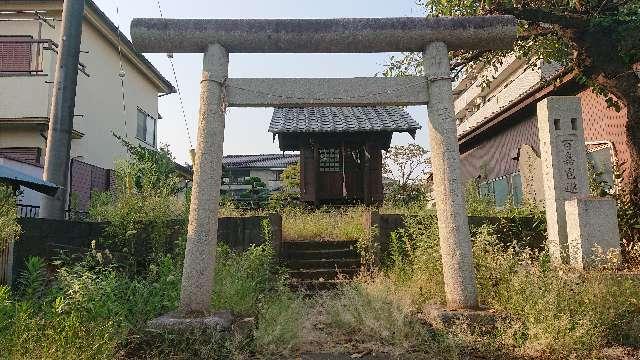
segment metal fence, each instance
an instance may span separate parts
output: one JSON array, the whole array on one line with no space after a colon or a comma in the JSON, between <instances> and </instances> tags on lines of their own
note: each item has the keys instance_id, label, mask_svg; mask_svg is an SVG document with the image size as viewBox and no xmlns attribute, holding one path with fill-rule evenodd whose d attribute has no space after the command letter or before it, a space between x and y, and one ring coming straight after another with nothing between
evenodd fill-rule
<instances>
[{"instance_id":1,"label":"metal fence","mask_svg":"<svg viewBox=\"0 0 640 360\"><path fill-rule=\"evenodd\" d=\"M17 216L20 218L39 218L40 206L29 205L21 204L17 204ZM80 211L71 209L67 209L65 213L65 220L80 221L87 221L89 213L85 211Z\"/></svg>"},{"instance_id":2,"label":"metal fence","mask_svg":"<svg viewBox=\"0 0 640 360\"><path fill-rule=\"evenodd\" d=\"M39 214L40 206L18 204L17 207L17 216L20 218L38 218Z\"/></svg>"}]
</instances>

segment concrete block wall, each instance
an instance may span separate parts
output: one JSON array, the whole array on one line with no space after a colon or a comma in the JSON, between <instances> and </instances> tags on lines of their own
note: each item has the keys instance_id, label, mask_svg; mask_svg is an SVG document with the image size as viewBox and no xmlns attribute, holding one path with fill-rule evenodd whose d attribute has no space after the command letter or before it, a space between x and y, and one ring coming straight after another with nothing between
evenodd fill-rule
<instances>
[{"instance_id":1,"label":"concrete block wall","mask_svg":"<svg viewBox=\"0 0 640 360\"><path fill-rule=\"evenodd\" d=\"M45 259L52 259L60 255L60 251L64 250L71 254L85 254L91 247L91 242L104 236L108 223L65 221L35 218L20 218L19 223L23 229L19 239L14 243L12 261L12 278L14 282L19 274L23 271L26 259L31 256L36 256ZM246 250L253 245L260 245L266 241L264 225L267 220L269 227L269 237L277 255L281 249L282 235L282 219L280 215L274 214L267 216L245 217L225 217L219 218L218 236L219 241L238 251ZM166 243L158 245L170 251L175 249L175 242L181 237L186 235L186 220L173 220L166 226L170 228L166 238ZM149 250L151 244L145 242L146 236L146 231L152 231L153 226L158 224L142 224L143 231L139 232L140 241L136 241L137 252L144 252Z\"/></svg>"}]
</instances>

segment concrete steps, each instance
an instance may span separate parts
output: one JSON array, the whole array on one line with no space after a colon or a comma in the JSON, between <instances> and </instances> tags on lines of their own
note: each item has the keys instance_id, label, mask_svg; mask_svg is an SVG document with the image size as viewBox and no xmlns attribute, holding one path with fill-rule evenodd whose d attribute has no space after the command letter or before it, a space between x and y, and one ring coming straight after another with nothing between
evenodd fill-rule
<instances>
[{"instance_id":1,"label":"concrete steps","mask_svg":"<svg viewBox=\"0 0 640 360\"><path fill-rule=\"evenodd\" d=\"M293 289L314 292L332 289L347 282L359 273L361 265L361 260L356 248L356 241L285 241L282 248L281 259L283 265L288 269L291 280L290 285Z\"/></svg>"}]
</instances>

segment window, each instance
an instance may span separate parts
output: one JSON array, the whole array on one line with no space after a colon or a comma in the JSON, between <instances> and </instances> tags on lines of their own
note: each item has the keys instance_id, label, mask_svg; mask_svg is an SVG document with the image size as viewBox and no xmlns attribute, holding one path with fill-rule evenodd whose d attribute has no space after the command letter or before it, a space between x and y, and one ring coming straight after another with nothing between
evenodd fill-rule
<instances>
[{"instance_id":1,"label":"window","mask_svg":"<svg viewBox=\"0 0 640 360\"><path fill-rule=\"evenodd\" d=\"M31 71L32 53L30 40L32 40L32 36L0 36L0 72L7 73L22 73Z\"/></svg>"},{"instance_id":2,"label":"window","mask_svg":"<svg viewBox=\"0 0 640 360\"><path fill-rule=\"evenodd\" d=\"M319 151L320 159L319 164L320 172L338 172L342 171L342 165L341 161L340 150L335 148L333 149L320 149Z\"/></svg>"},{"instance_id":3,"label":"window","mask_svg":"<svg viewBox=\"0 0 640 360\"><path fill-rule=\"evenodd\" d=\"M521 206L523 203L523 193L521 176L518 172L513 174L507 175L487 181L483 182L479 184L479 196L490 199L496 207L502 207L511 204L515 206Z\"/></svg>"},{"instance_id":4,"label":"window","mask_svg":"<svg viewBox=\"0 0 640 360\"><path fill-rule=\"evenodd\" d=\"M137 119L137 126L136 137L146 143L155 147L156 145L156 119L152 117L142 110L138 108Z\"/></svg>"}]
</instances>

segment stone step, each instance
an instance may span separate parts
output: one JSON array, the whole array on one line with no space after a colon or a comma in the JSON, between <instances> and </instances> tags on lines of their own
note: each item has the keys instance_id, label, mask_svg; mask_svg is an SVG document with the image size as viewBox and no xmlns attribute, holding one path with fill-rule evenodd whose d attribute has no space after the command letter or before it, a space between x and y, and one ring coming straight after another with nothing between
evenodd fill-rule
<instances>
[{"instance_id":1,"label":"stone step","mask_svg":"<svg viewBox=\"0 0 640 360\"><path fill-rule=\"evenodd\" d=\"M323 291L333 290L343 285L349 284L351 282L348 280L326 280L322 281L314 280L294 280L289 283L290 290L299 291L304 291L312 293Z\"/></svg>"},{"instance_id":2,"label":"stone step","mask_svg":"<svg viewBox=\"0 0 640 360\"><path fill-rule=\"evenodd\" d=\"M359 259L360 257L359 253L354 249L338 249L316 250L296 250L284 249L281 253L281 258L285 260L308 260L331 259Z\"/></svg>"},{"instance_id":3,"label":"stone step","mask_svg":"<svg viewBox=\"0 0 640 360\"><path fill-rule=\"evenodd\" d=\"M284 241L282 244L283 250L301 251L312 250L325 250L348 249L357 249L357 241L328 241L316 240L314 241Z\"/></svg>"},{"instance_id":4,"label":"stone step","mask_svg":"<svg viewBox=\"0 0 640 360\"><path fill-rule=\"evenodd\" d=\"M310 259L306 258L302 259L298 259L294 258L289 260L285 262L285 266L289 269L293 270L304 269L331 269L336 268L340 269L347 268L358 268L361 266L361 262L359 258L352 258L314 259Z\"/></svg>"},{"instance_id":5,"label":"stone step","mask_svg":"<svg viewBox=\"0 0 640 360\"><path fill-rule=\"evenodd\" d=\"M301 280L336 280L339 276L343 277L347 279L355 277L358 273L360 269L359 267L352 267L354 268L334 269L316 269L294 270L289 271L289 274L292 279Z\"/></svg>"}]
</instances>

